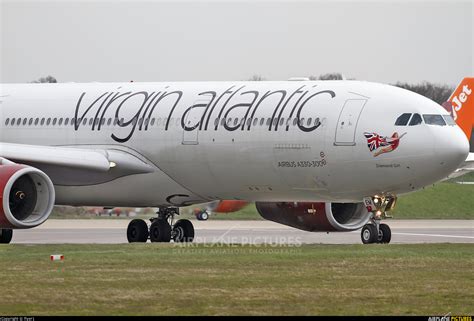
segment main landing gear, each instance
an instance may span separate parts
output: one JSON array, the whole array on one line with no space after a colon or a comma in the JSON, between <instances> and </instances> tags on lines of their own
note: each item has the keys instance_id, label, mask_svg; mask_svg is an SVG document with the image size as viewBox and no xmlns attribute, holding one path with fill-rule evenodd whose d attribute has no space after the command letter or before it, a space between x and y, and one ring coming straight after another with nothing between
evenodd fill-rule
<instances>
[{"instance_id":1,"label":"main landing gear","mask_svg":"<svg viewBox=\"0 0 474 321\"><path fill-rule=\"evenodd\" d=\"M363 227L361 231L361 239L364 244L377 243L390 243L391 239L391 229L387 224L381 223L381 220L392 217L386 214L395 207L397 196L389 194L381 196L377 195L370 197L364 199L364 203L367 209L371 214L370 222Z\"/></svg>"},{"instance_id":2,"label":"main landing gear","mask_svg":"<svg viewBox=\"0 0 474 321\"><path fill-rule=\"evenodd\" d=\"M13 230L11 229L0 229L0 244L8 244L11 242L13 235Z\"/></svg>"},{"instance_id":3,"label":"main landing gear","mask_svg":"<svg viewBox=\"0 0 474 321\"><path fill-rule=\"evenodd\" d=\"M155 218L150 219L151 223L150 228L144 220L139 219L135 219L130 222L127 229L127 238L129 243L140 242L147 242L148 238L149 238L151 242L169 242L172 240L175 242L192 242L194 238L194 228L192 222L186 219L181 219L175 222L174 221L174 216L179 214L178 208L172 207L163 207L157 212L158 216Z\"/></svg>"}]
</instances>

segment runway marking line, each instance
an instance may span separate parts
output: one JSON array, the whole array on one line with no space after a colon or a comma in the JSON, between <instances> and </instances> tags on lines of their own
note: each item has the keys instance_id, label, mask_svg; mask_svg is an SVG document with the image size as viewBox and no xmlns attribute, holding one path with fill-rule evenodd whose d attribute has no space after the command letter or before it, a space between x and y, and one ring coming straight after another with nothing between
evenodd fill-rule
<instances>
[{"instance_id":1,"label":"runway marking line","mask_svg":"<svg viewBox=\"0 0 474 321\"><path fill-rule=\"evenodd\" d=\"M396 232L391 234L399 235L403 235L420 236L425 236L438 237L457 238L463 238L474 239L474 236L462 236L450 235L432 234L411 233Z\"/></svg>"}]
</instances>

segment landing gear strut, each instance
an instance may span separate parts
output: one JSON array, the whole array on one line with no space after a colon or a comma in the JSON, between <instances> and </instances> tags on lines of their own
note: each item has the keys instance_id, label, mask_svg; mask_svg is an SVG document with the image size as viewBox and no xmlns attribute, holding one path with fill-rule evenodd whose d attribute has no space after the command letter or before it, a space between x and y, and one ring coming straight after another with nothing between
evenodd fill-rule
<instances>
[{"instance_id":1,"label":"landing gear strut","mask_svg":"<svg viewBox=\"0 0 474 321\"><path fill-rule=\"evenodd\" d=\"M0 229L0 244L8 244L11 242L13 234L13 230L11 229Z\"/></svg>"},{"instance_id":2,"label":"landing gear strut","mask_svg":"<svg viewBox=\"0 0 474 321\"><path fill-rule=\"evenodd\" d=\"M391 239L391 229L387 224L381 223L381 220L392 216L387 215L387 212L392 210L395 206L397 197L391 194L380 196L378 195L364 199L365 206L372 216L369 223L364 226L361 231L361 239L364 244L377 243L390 243Z\"/></svg>"},{"instance_id":3,"label":"landing gear strut","mask_svg":"<svg viewBox=\"0 0 474 321\"><path fill-rule=\"evenodd\" d=\"M150 218L151 224L149 228L144 220L139 219L135 219L130 222L127 231L127 238L129 243L138 242L147 242L148 238L149 238L151 242L170 242L172 239L175 242L192 242L194 238L194 228L192 222L186 219L181 219L175 222L174 221L174 216L179 214L178 208L172 207L161 207L157 213L157 218Z\"/></svg>"}]
</instances>

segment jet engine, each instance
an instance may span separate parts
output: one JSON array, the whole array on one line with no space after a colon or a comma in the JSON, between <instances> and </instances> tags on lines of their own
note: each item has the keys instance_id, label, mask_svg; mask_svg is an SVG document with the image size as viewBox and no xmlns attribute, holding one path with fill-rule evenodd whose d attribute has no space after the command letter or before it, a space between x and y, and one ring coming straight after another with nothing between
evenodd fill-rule
<instances>
[{"instance_id":1,"label":"jet engine","mask_svg":"<svg viewBox=\"0 0 474 321\"><path fill-rule=\"evenodd\" d=\"M306 231L350 231L362 228L369 220L371 214L368 212L363 203L338 203L288 202L281 202L277 203L271 202L256 202L256 207L260 215L265 219Z\"/></svg>"},{"instance_id":2,"label":"jet engine","mask_svg":"<svg viewBox=\"0 0 474 321\"><path fill-rule=\"evenodd\" d=\"M23 229L35 227L43 223L49 216L52 211L55 200L55 192L53 184L49 177L41 171L35 168L20 164L10 163L2 166L0 161L0 228L15 229Z\"/></svg>"}]
</instances>

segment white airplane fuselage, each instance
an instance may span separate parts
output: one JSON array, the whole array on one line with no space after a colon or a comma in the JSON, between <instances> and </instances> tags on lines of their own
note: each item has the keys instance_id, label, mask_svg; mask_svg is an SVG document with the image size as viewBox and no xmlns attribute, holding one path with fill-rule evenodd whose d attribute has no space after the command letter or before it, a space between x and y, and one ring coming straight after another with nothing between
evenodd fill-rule
<instances>
[{"instance_id":1,"label":"white airplane fuselage","mask_svg":"<svg viewBox=\"0 0 474 321\"><path fill-rule=\"evenodd\" d=\"M47 165L38 167L51 177L56 191L56 204L102 206L180 206L222 199L276 202L285 201L360 202L367 196L387 193L400 194L414 191L446 177L466 159L469 147L465 134L455 125L435 125L422 122L416 125L394 125L401 114L438 115L449 115L442 107L430 100L408 91L387 85L353 81L290 81L284 82L114 83L0 85L0 142L7 143L122 151L152 167L152 172L141 174L120 173L121 163L114 164L107 174L64 170Z\"/></svg>"}]
</instances>

